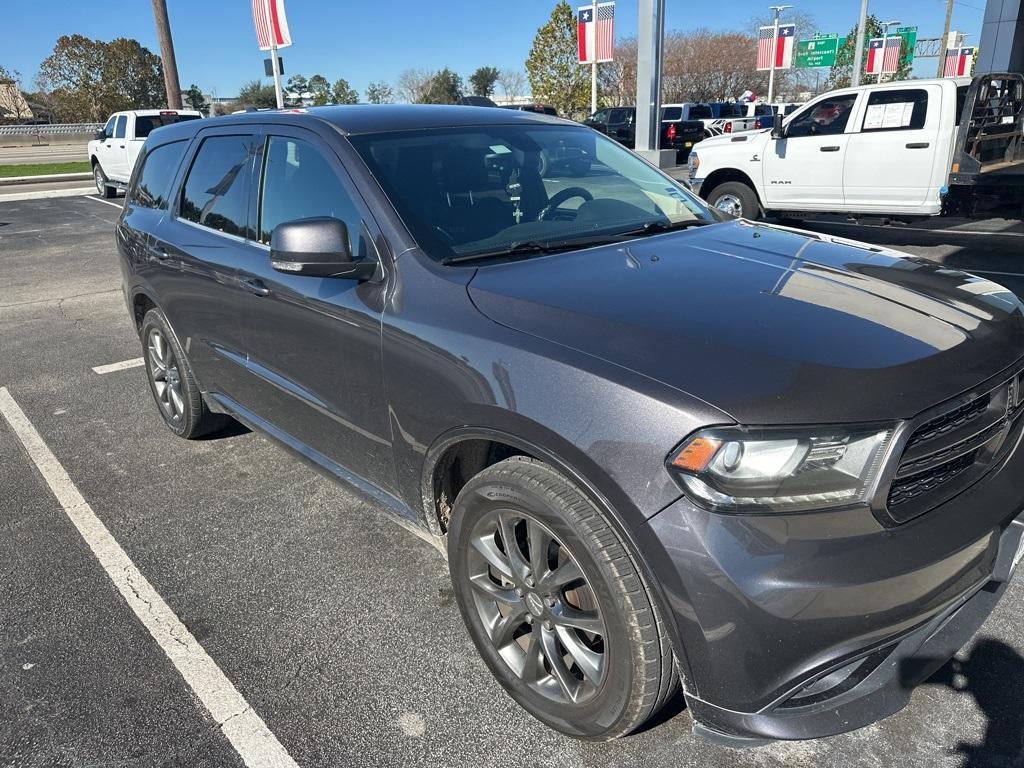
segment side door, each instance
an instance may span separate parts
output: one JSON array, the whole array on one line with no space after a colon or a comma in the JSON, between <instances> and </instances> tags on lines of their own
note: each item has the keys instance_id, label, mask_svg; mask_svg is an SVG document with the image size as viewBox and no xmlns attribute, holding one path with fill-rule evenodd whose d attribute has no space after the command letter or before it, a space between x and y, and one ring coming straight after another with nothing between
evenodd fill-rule
<instances>
[{"instance_id":1,"label":"side door","mask_svg":"<svg viewBox=\"0 0 1024 768\"><path fill-rule=\"evenodd\" d=\"M634 121L634 114L631 110L624 108L611 108L607 120L607 134L613 139L632 147L635 134Z\"/></svg>"},{"instance_id":2,"label":"side door","mask_svg":"<svg viewBox=\"0 0 1024 768\"><path fill-rule=\"evenodd\" d=\"M129 115L125 114L117 115L115 123L113 137L110 143L109 166L105 164L104 169L110 179L126 183L130 174L127 156L127 127Z\"/></svg>"},{"instance_id":3,"label":"side door","mask_svg":"<svg viewBox=\"0 0 1024 768\"><path fill-rule=\"evenodd\" d=\"M872 90L858 119L846 154L844 176L844 191L847 204L858 209L886 209L923 206L929 199L938 204L938 189L933 188L941 117L943 108L941 87L933 84L910 88Z\"/></svg>"},{"instance_id":4,"label":"side door","mask_svg":"<svg viewBox=\"0 0 1024 768\"><path fill-rule=\"evenodd\" d=\"M237 281L237 267L247 243L249 198L257 146L255 130L248 125L202 130L194 139L175 183L170 213L161 220L153 234L148 282L185 352L204 391L234 397L245 378L245 357L238 320L245 297Z\"/></svg>"},{"instance_id":5,"label":"side door","mask_svg":"<svg viewBox=\"0 0 1024 768\"><path fill-rule=\"evenodd\" d=\"M114 135L118 117L119 116L115 115L110 117L104 127L104 138L98 145L96 149L96 155L103 170L109 179L115 163L115 152Z\"/></svg>"},{"instance_id":6,"label":"side door","mask_svg":"<svg viewBox=\"0 0 1024 768\"><path fill-rule=\"evenodd\" d=\"M846 130L851 128L850 119L858 98L857 92L833 94L814 102L793 117L786 125L784 138L772 139L766 146L762 162L763 183L766 207L771 209L838 210L844 205L843 177L844 163L850 137Z\"/></svg>"},{"instance_id":7,"label":"side door","mask_svg":"<svg viewBox=\"0 0 1024 768\"><path fill-rule=\"evenodd\" d=\"M363 281L341 277L317 277L278 272L271 267L269 246L274 228L281 223L314 217L334 217L347 225L353 257L380 260L375 244L379 237L377 226L334 149L315 133L299 128L267 125L261 141L262 149L258 187L254 202L255 240L247 245L239 267L239 281L249 288L238 315L244 328L248 375L244 392L238 393L241 404L305 450L311 449L363 479L393 492L395 483L387 403L382 374L381 345L383 303L386 286L383 263L378 272L379 279Z\"/></svg>"}]
</instances>

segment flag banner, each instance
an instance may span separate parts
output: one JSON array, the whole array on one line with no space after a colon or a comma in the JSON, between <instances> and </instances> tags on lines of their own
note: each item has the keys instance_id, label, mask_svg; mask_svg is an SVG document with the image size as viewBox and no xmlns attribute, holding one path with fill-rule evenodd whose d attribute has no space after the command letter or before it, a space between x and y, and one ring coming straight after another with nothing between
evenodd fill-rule
<instances>
[{"instance_id":1,"label":"flag banner","mask_svg":"<svg viewBox=\"0 0 1024 768\"><path fill-rule=\"evenodd\" d=\"M865 64L865 74L880 74L882 71L883 57L883 47L886 41L882 38L873 38L869 42Z\"/></svg>"},{"instance_id":2,"label":"flag banner","mask_svg":"<svg viewBox=\"0 0 1024 768\"><path fill-rule=\"evenodd\" d=\"M970 76L975 49L971 47L965 48L951 48L946 50L943 77L951 77Z\"/></svg>"},{"instance_id":3,"label":"flag banner","mask_svg":"<svg viewBox=\"0 0 1024 768\"><path fill-rule=\"evenodd\" d=\"M252 0L253 21L260 51L286 47L292 44L284 7L284 0Z\"/></svg>"},{"instance_id":4,"label":"flag banner","mask_svg":"<svg viewBox=\"0 0 1024 768\"><path fill-rule=\"evenodd\" d=\"M903 40L903 36L886 37L883 58L882 65L882 74L894 74L898 69L900 62L900 56Z\"/></svg>"},{"instance_id":5,"label":"flag banner","mask_svg":"<svg viewBox=\"0 0 1024 768\"><path fill-rule=\"evenodd\" d=\"M614 23L615 3L602 3L597 5L596 14L593 5L578 8L578 63L583 64L612 61L614 53Z\"/></svg>"},{"instance_id":6,"label":"flag banner","mask_svg":"<svg viewBox=\"0 0 1024 768\"><path fill-rule=\"evenodd\" d=\"M794 41L795 37L795 24L778 25L778 34L776 38L774 25L768 25L760 27L758 37L757 70L784 69L789 69L792 65Z\"/></svg>"}]
</instances>

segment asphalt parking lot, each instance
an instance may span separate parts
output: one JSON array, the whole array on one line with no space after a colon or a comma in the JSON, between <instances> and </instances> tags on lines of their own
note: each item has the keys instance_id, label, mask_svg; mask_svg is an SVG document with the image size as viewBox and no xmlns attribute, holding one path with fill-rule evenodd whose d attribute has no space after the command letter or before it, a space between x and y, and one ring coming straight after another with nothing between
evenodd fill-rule
<instances>
[{"instance_id":1,"label":"asphalt parking lot","mask_svg":"<svg viewBox=\"0 0 1024 768\"><path fill-rule=\"evenodd\" d=\"M0 203L0 380L98 519L298 766L973 766L1024 767L1024 581L1020 577L960 660L917 691L909 708L882 723L832 739L729 752L692 738L690 714L676 701L645 731L610 744L579 743L546 729L512 703L476 656L452 598L445 563L434 546L396 525L372 504L316 473L267 439L240 428L197 442L180 441L162 426L139 366L98 374L92 368L137 358L142 353L123 302L112 234L117 207L89 197ZM116 765L242 766L243 762L222 729L127 603L42 476L8 420L0 420L0 766L33 767ZM923 227L879 228L834 221L810 226L839 235L877 242L985 275L1024 296L1024 230L1013 220L938 232Z\"/></svg>"}]
</instances>

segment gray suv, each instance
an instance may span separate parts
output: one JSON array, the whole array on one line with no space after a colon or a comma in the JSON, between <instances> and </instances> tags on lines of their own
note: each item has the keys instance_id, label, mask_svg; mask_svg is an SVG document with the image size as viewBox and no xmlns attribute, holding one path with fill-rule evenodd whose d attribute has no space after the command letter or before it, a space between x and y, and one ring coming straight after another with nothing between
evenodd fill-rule
<instances>
[{"instance_id":1,"label":"gray suv","mask_svg":"<svg viewBox=\"0 0 1024 768\"><path fill-rule=\"evenodd\" d=\"M127 305L142 342L151 390L166 425L180 437L199 437L236 418L374 499L382 510L445 541L455 594L469 633L498 682L530 713L558 730L586 739L611 739L636 729L681 688L699 734L729 745L823 736L863 726L906 705L912 686L928 677L975 632L1003 592L1021 553L1024 461L1024 307L1009 291L987 280L879 248L742 220L725 220L663 173L588 128L546 116L501 109L388 105L250 113L159 128L146 141L116 229ZM543 155L586 159L582 175L556 164L541 172Z\"/></svg>"}]
</instances>

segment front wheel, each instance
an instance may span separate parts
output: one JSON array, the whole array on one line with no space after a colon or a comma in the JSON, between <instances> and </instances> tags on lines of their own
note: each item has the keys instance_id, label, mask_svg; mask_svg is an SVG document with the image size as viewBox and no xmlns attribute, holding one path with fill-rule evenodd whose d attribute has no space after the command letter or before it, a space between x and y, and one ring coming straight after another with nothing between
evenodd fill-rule
<instances>
[{"instance_id":1,"label":"front wheel","mask_svg":"<svg viewBox=\"0 0 1024 768\"><path fill-rule=\"evenodd\" d=\"M485 469L469 481L455 501L448 542L449 564L457 600L473 641L495 677L519 704L547 725L569 735L590 740L608 740L631 732L654 714L675 691L678 680L671 651L654 606L640 576L619 537L600 512L576 487L545 463L526 457L513 457Z\"/></svg>"},{"instance_id":2,"label":"front wheel","mask_svg":"<svg viewBox=\"0 0 1024 768\"><path fill-rule=\"evenodd\" d=\"M761 211L755 191L749 186L742 182L726 182L715 187L709 194L706 199L710 206L731 216L753 220L760 219Z\"/></svg>"},{"instance_id":3,"label":"front wheel","mask_svg":"<svg viewBox=\"0 0 1024 768\"><path fill-rule=\"evenodd\" d=\"M115 197L116 193L116 188L108 184L108 180L99 163L97 161L93 166L93 171L94 183L98 193L102 198L109 199Z\"/></svg>"}]
</instances>

